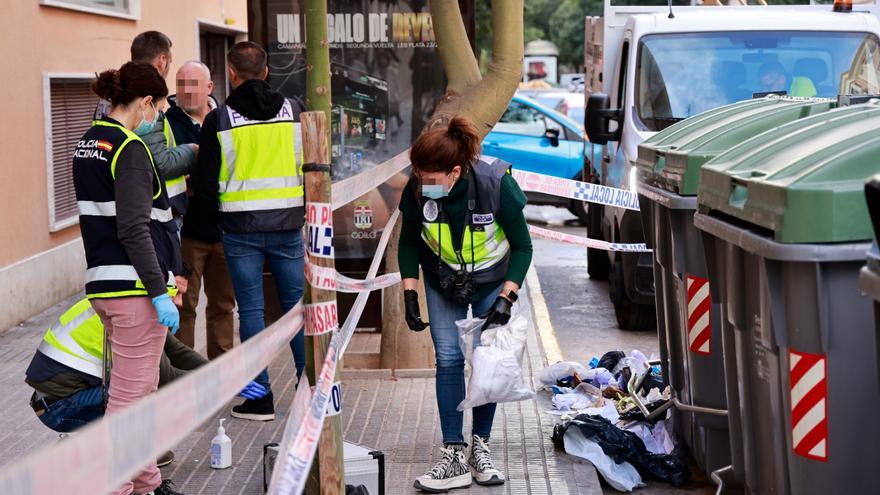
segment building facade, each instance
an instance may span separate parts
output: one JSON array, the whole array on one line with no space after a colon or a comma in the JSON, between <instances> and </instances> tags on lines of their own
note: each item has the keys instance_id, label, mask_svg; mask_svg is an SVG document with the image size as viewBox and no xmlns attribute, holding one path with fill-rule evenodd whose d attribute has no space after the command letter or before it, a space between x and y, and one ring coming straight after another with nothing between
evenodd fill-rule
<instances>
[{"instance_id":1,"label":"building facade","mask_svg":"<svg viewBox=\"0 0 880 495\"><path fill-rule=\"evenodd\" d=\"M0 332L82 289L85 266L70 168L74 145L89 126L97 98L88 88L96 72L118 67L128 60L131 40L141 31L159 30L171 37L173 60L168 82L170 92L175 92L174 74L185 60L200 59L210 67L215 84L214 96L223 102L228 90L224 53L232 43L247 38L246 0L18 0L3 3L4 27L1 36L6 77L0 100L1 109L0 130L4 150L0 165L4 188L0 198Z\"/></svg>"}]
</instances>

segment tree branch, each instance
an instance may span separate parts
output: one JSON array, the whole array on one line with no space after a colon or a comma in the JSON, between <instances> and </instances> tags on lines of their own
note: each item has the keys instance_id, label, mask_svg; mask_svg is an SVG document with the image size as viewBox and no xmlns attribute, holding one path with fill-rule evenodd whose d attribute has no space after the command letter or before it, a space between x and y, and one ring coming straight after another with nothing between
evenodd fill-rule
<instances>
[{"instance_id":1,"label":"tree branch","mask_svg":"<svg viewBox=\"0 0 880 495\"><path fill-rule=\"evenodd\" d=\"M493 44L492 60L485 76L462 93L451 95L447 91L447 97L440 103L435 111L431 126L444 125L455 115L464 115L474 122L483 137L491 131L506 109L522 76L522 65L524 45L523 0L492 0ZM456 59L449 62L444 58L444 67L448 63L457 64Z\"/></svg>"},{"instance_id":2,"label":"tree branch","mask_svg":"<svg viewBox=\"0 0 880 495\"><path fill-rule=\"evenodd\" d=\"M439 52L448 79L447 88L447 95L453 96L462 94L466 88L479 82L482 78L478 63L472 50L464 25L459 5L457 0L430 0L429 5Z\"/></svg>"}]
</instances>

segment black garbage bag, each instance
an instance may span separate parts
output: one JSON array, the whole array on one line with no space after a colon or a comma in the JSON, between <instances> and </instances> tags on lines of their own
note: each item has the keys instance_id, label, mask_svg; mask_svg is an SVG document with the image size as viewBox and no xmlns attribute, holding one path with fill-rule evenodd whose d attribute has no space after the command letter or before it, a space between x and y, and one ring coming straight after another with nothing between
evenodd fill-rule
<instances>
[{"instance_id":1,"label":"black garbage bag","mask_svg":"<svg viewBox=\"0 0 880 495\"><path fill-rule=\"evenodd\" d=\"M564 435L567 428L578 427L585 437L599 444L605 454L612 458L616 463L630 462L644 479L651 479L669 483L676 487L680 486L690 479L691 473L683 460L675 455L665 455L652 453L647 450L642 440L634 433L617 428L606 419L596 415L581 414L568 423L555 425L552 439L556 447L564 450Z\"/></svg>"},{"instance_id":2,"label":"black garbage bag","mask_svg":"<svg viewBox=\"0 0 880 495\"><path fill-rule=\"evenodd\" d=\"M609 351L604 354L599 360L597 367L600 368L604 368L611 372L613 372L616 366L620 360L627 356L623 351Z\"/></svg>"}]
</instances>

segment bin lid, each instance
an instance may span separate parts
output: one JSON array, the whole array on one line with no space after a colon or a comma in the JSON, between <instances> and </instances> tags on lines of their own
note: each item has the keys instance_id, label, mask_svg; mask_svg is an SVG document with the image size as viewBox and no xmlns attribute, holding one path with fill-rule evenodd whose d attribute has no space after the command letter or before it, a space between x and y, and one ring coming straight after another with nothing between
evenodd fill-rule
<instances>
[{"instance_id":1,"label":"bin lid","mask_svg":"<svg viewBox=\"0 0 880 495\"><path fill-rule=\"evenodd\" d=\"M640 145L636 162L641 180L645 183L685 196L697 196L699 184L699 170L705 163L726 150L758 134L795 120L831 110L836 105L834 100L784 97L775 96L743 101L711 110L687 119L663 130Z\"/></svg>"},{"instance_id":2,"label":"bin lid","mask_svg":"<svg viewBox=\"0 0 880 495\"><path fill-rule=\"evenodd\" d=\"M745 222L778 242L787 243L818 243L864 241L872 238L873 234L864 197L864 183L877 169L877 158L880 154L880 102L844 107L794 121L754 137L726 151L704 165L701 171L698 205L701 212L720 212Z\"/></svg>"}]
</instances>

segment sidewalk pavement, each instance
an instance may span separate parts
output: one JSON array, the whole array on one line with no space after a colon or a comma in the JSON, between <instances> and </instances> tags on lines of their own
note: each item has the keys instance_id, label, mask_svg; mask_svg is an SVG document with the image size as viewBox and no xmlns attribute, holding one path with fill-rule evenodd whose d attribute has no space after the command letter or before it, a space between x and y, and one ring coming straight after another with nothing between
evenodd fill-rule
<instances>
[{"instance_id":1,"label":"sidewalk pavement","mask_svg":"<svg viewBox=\"0 0 880 495\"><path fill-rule=\"evenodd\" d=\"M434 379L429 372L399 373L397 377L375 370L346 370L343 375L343 420L345 440L385 453L386 463L386 493L390 495L417 493L412 487L413 479L427 471L436 459L438 446L442 444L435 399ZM276 399L276 421L254 422L230 418L230 408L240 400L234 400L210 421L202 425L174 449L176 461L163 470L163 477L173 479L176 487L187 494L259 494L263 492L262 453L264 444L280 440L294 391L294 374L290 355L283 351L270 367ZM490 444L495 461L507 474L508 482L500 487L480 487L475 484L469 490L456 490L460 494L590 494L602 492L594 467L553 449L550 438L556 418L542 412L552 408L546 395L539 393L537 400L499 405ZM0 335L0 390L7 399L0 409L0 467L38 448L57 442L57 434L42 426L27 404L31 389L23 382L24 372L44 331L62 311L82 296L78 295L59 304ZM221 417L226 419L226 430L233 443L233 466L225 470L210 469L210 444ZM538 332L530 332L526 360L531 377L546 364ZM522 297L522 309L531 313L529 297ZM201 348L204 352L204 334L200 329ZM470 422L469 413L466 417L466 432Z\"/></svg>"}]
</instances>

